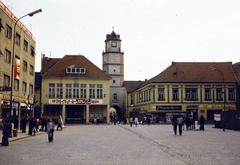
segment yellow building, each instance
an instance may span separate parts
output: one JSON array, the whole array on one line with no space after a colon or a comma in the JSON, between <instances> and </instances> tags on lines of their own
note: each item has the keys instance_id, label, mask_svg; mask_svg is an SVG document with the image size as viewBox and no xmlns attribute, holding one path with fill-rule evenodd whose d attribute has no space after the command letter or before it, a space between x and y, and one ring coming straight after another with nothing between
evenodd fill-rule
<instances>
[{"instance_id":1,"label":"yellow building","mask_svg":"<svg viewBox=\"0 0 240 165\"><path fill-rule=\"evenodd\" d=\"M61 115L63 119L66 123L87 123L96 121L100 122L109 123L109 117L110 101L109 96L110 88L109 90L110 77L104 72L88 60L88 59L81 55L67 55L62 58L53 58L43 57L42 62L42 90L41 95L42 109L44 116L50 117L57 118Z\"/></svg>"},{"instance_id":2,"label":"yellow building","mask_svg":"<svg viewBox=\"0 0 240 165\"><path fill-rule=\"evenodd\" d=\"M0 65L0 117L4 118L10 115L13 116L16 111L19 121L21 117L26 116L29 111L27 110L27 105L32 105L33 104L34 88L34 78L35 56L35 42L33 38L32 33L19 21L16 27L16 32L17 33L13 34L14 25L17 19L17 17L0 1ZM14 68L13 87L13 110L14 111L10 112L10 99L11 79L11 75L12 57L14 57L13 64ZM12 52L13 46L13 35L15 35L15 43L14 56L13 56ZM28 106L28 109L31 107Z\"/></svg>"},{"instance_id":3,"label":"yellow building","mask_svg":"<svg viewBox=\"0 0 240 165\"><path fill-rule=\"evenodd\" d=\"M194 118L199 118L201 114L209 121L214 120L214 114L219 114L224 111L232 110L236 110L236 100L237 82L231 62L214 63L182 62L177 63L173 62L171 66L170 66L158 75L148 80L141 82L124 82L124 85L127 91L127 117L131 116L138 116L141 118L144 116L150 116L154 122L171 122L172 115L190 116Z\"/></svg>"}]
</instances>

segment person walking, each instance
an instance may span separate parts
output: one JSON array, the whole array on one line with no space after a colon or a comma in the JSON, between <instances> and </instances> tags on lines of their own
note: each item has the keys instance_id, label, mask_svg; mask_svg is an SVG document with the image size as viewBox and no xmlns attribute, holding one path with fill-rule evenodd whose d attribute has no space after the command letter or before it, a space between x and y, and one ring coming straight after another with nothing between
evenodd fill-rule
<instances>
[{"instance_id":1,"label":"person walking","mask_svg":"<svg viewBox=\"0 0 240 165\"><path fill-rule=\"evenodd\" d=\"M53 142L54 130L55 125L52 119L51 118L47 124L48 139L49 143L51 142Z\"/></svg>"},{"instance_id":2,"label":"person walking","mask_svg":"<svg viewBox=\"0 0 240 165\"><path fill-rule=\"evenodd\" d=\"M203 115L201 115L199 120L200 124L200 130L204 131L205 129L204 130L205 118L204 119Z\"/></svg>"},{"instance_id":3,"label":"person walking","mask_svg":"<svg viewBox=\"0 0 240 165\"><path fill-rule=\"evenodd\" d=\"M133 123L133 118L131 116L129 120L130 126L131 128Z\"/></svg>"},{"instance_id":4,"label":"person walking","mask_svg":"<svg viewBox=\"0 0 240 165\"><path fill-rule=\"evenodd\" d=\"M135 125L137 128L138 122L138 117L135 117L134 120Z\"/></svg>"},{"instance_id":5,"label":"person walking","mask_svg":"<svg viewBox=\"0 0 240 165\"><path fill-rule=\"evenodd\" d=\"M177 116L174 115L172 119L172 123L175 136L176 134L177 136Z\"/></svg>"},{"instance_id":6,"label":"person walking","mask_svg":"<svg viewBox=\"0 0 240 165\"><path fill-rule=\"evenodd\" d=\"M180 116L177 118L177 121L179 132L180 137L182 134L182 128L183 122L183 118L184 117Z\"/></svg>"}]
</instances>

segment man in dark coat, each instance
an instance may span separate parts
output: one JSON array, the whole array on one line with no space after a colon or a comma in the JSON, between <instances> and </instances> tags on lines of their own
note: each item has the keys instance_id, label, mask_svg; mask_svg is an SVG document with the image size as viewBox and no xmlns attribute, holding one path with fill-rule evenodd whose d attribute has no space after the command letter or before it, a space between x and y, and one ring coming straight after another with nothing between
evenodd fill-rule
<instances>
[{"instance_id":1,"label":"man in dark coat","mask_svg":"<svg viewBox=\"0 0 240 165\"><path fill-rule=\"evenodd\" d=\"M177 136L177 117L174 115L172 119L173 128L175 136L176 134Z\"/></svg>"},{"instance_id":2,"label":"man in dark coat","mask_svg":"<svg viewBox=\"0 0 240 165\"><path fill-rule=\"evenodd\" d=\"M3 120L3 128L2 135L3 133L2 142L2 146L8 146L9 144L9 140L8 139L11 132L11 127L12 127L10 122L9 122L7 118L4 122Z\"/></svg>"},{"instance_id":3,"label":"man in dark coat","mask_svg":"<svg viewBox=\"0 0 240 165\"><path fill-rule=\"evenodd\" d=\"M200 130L203 130L204 131L205 118L201 115L199 120L200 124Z\"/></svg>"}]
</instances>

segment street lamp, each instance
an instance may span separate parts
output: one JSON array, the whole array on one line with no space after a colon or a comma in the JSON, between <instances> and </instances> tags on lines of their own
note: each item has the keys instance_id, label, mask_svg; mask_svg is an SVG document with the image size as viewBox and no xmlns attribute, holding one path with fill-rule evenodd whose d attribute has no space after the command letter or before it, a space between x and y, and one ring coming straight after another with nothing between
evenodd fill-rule
<instances>
[{"instance_id":1,"label":"street lamp","mask_svg":"<svg viewBox=\"0 0 240 165\"><path fill-rule=\"evenodd\" d=\"M20 20L21 19L27 16L30 16L31 17L36 14L42 12L42 9L39 9L22 16L16 20L14 24L13 35L12 51L11 70L11 84L10 89L11 87L10 92L10 112L12 112L12 107L13 91L13 81L14 79L13 80L14 70L14 65L15 51L14 53L15 49L14 51L15 45L15 36L16 26L17 24ZM16 108L13 113L13 116L14 128L18 127L16 125Z\"/></svg>"},{"instance_id":2,"label":"street lamp","mask_svg":"<svg viewBox=\"0 0 240 165\"><path fill-rule=\"evenodd\" d=\"M219 72L220 73L222 77L223 91L223 98L224 96L223 101L224 107L223 107L222 122L222 130L225 131L225 113L226 99L225 83L224 73L220 70L216 68L213 68L213 70Z\"/></svg>"}]
</instances>

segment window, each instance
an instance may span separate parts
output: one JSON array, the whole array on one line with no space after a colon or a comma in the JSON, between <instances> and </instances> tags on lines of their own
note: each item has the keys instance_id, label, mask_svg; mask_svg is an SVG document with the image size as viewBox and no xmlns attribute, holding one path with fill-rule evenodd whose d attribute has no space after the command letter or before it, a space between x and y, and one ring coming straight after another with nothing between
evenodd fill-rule
<instances>
[{"instance_id":1,"label":"window","mask_svg":"<svg viewBox=\"0 0 240 165\"><path fill-rule=\"evenodd\" d=\"M21 38L20 34L16 33L15 41L16 45L20 46L20 42Z\"/></svg>"},{"instance_id":2,"label":"window","mask_svg":"<svg viewBox=\"0 0 240 165\"><path fill-rule=\"evenodd\" d=\"M73 83L73 98L79 98L79 84L75 83L74 85Z\"/></svg>"},{"instance_id":3,"label":"window","mask_svg":"<svg viewBox=\"0 0 240 165\"><path fill-rule=\"evenodd\" d=\"M7 49L5 49L4 60L5 62L10 64L11 62L11 52Z\"/></svg>"},{"instance_id":4,"label":"window","mask_svg":"<svg viewBox=\"0 0 240 165\"><path fill-rule=\"evenodd\" d=\"M68 67L67 69L66 67L66 71L65 69L66 73L75 74L85 74L86 70L85 68L78 68L72 67Z\"/></svg>"},{"instance_id":5,"label":"window","mask_svg":"<svg viewBox=\"0 0 240 165\"><path fill-rule=\"evenodd\" d=\"M10 87L10 76L6 75L4 75L4 79L3 86L6 87Z\"/></svg>"},{"instance_id":6,"label":"window","mask_svg":"<svg viewBox=\"0 0 240 165\"><path fill-rule=\"evenodd\" d=\"M0 17L0 31L1 33L1 29L3 28L2 22L2 19Z\"/></svg>"},{"instance_id":7,"label":"window","mask_svg":"<svg viewBox=\"0 0 240 165\"><path fill-rule=\"evenodd\" d=\"M222 101L223 99L223 95L222 97L223 92L222 88L216 88L216 100L218 101Z\"/></svg>"},{"instance_id":8,"label":"window","mask_svg":"<svg viewBox=\"0 0 240 165\"><path fill-rule=\"evenodd\" d=\"M31 46L31 55L34 56L35 54L35 50L33 46Z\"/></svg>"},{"instance_id":9,"label":"window","mask_svg":"<svg viewBox=\"0 0 240 165\"><path fill-rule=\"evenodd\" d=\"M14 90L19 91L19 81L20 80L16 79L14 81Z\"/></svg>"},{"instance_id":10,"label":"window","mask_svg":"<svg viewBox=\"0 0 240 165\"><path fill-rule=\"evenodd\" d=\"M55 84L53 83L49 83L49 98L55 98Z\"/></svg>"},{"instance_id":11,"label":"window","mask_svg":"<svg viewBox=\"0 0 240 165\"><path fill-rule=\"evenodd\" d=\"M81 84L80 94L80 98L86 98L86 84Z\"/></svg>"},{"instance_id":12,"label":"window","mask_svg":"<svg viewBox=\"0 0 240 165\"><path fill-rule=\"evenodd\" d=\"M95 84L90 84L89 87L89 98L95 98Z\"/></svg>"},{"instance_id":13,"label":"window","mask_svg":"<svg viewBox=\"0 0 240 165\"><path fill-rule=\"evenodd\" d=\"M114 93L113 96L113 100L118 100L117 93Z\"/></svg>"},{"instance_id":14,"label":"window","mask_svg":"<svg viewBox=\"0 0 240 165\"><path fill-rule=\"evenodd\" d=\"M23 71L26 72L27 72L27 62L25 61L23 61Z\"/></svg>"},{"instance_id":15,"label":"window","mask_svg":"<svg viewBox=\"0 0 240 165\"><path fill-rule=\"evenodd\" d=\"M23 81L22 86L22 92L25 96L26 95L27 87L27 83Z\"/></svg>"},{"instance_id":16,"label":"window","mask_svg":"<svg viewBox=\"0 0 240 165\"><path fill-rule=\"evenodd\" d=\"M57 98L63 98L63 85L60 83L58 83L57 86Z\"/></svg>"},{"instance_id":17,"label":"window","mask_svg":"<svg viewBox=\"0 0 240 165\"><path fill-rule=\"evenodd\" d=\"M197 88L186 88L185 91L185 99L189 101L194 101L198 100L198 97Z\"/></svg>"},{"instance_id":18,"label":"window","mask_svg":"<svg viewBox=\"0 0 240 165\"><path fill-rule=\"evenodd\" d=\"M29 84L29 95L32 96L33 94L33 85L31 84Z\"/></svg>"},{"instance_id":19,"label":"window","mask_svg":"<svg viewBox=\"0 0 240 165\"><path fill-rule=\"evenodd\" d=\"M164 88L158 88L158 100L161 101L165 100Z\"/></svg>"},{"instance_id":20,"label":"window","mask_svg":"<svg viewBox=\"0 0 240 165\"><path fill-rule=\"evenodd\" d=\"M235 100L235 88L228 88L228 100L232 101Z\"/></svg>"},{"instance_id":21,"label":"window","mask_svg":"<svg viewBox=\"0 0 240 165\"><path fill-rule=\"evenodd\" d=\"M34 71L34 69L32 65L30 65L30 75L33 75Z\"/></svg>"},{"instance_id":22,"label":"window","mask_svg":"<svg viewBox=\"0 0 240 165\"><path fill-rule=\"evenodd\" d=\"M115 79L114 81L113 79L113 83L116 83Z\"/></svg>"},{"instance_id":23,"label":"window","mask_svg":"<svg viewBox=\"0 0 240 165\"><path fill-rule=\"evenodd\" d=\"M97 84L97 97L98 99L102 99L103 97L103 85L101 84Z\"/></svg>"},{"instance_id":24,"label":"window","mask_svg":"<svg viewBox=\"0 0 240 165\"><path fill-rule=\"evenodd\" d=\"M177 88L173 88L172 91L172 100L174 101L178 101L179 99L179 89Z\"/></svg>"},{"instance_id":25,"label":"window","mask_svg":"<svg viewBox=\"0 0 240 165\"><path fill-rule=\"evenodd\" d=\"M72 84L66 84L66 98L72 98Z\"/></svg>"},{"instance_id":26,"label":"window","mask_svg":"<svg viewBox=\"0 0 240 165\"><path fill-rule=\"evenodd\" d=\"M24 45L23 49L27 52L28 52L28 43L25 39L24 41Z\"/></svg>"},{"instance_id":27,"label":"window","mask_svg":"<svg viewBox=\"0 0 240 165\"><path fill-rule=\"evenodd\" d=\"M211 88L205 88L204 91L205 101L210 101L211 99Z\"/></svg>"},{"instance_id":28,"label":"window","mask_svg":"<svg viewBox=\"0 0 240 165\"><path fill-rule=\"evenodd\" d=\"M12 28L8 25L7 24L6 29L5 33L6 31L5 35L8 39L12 39Z\"/></svg>"}]
</instances>

